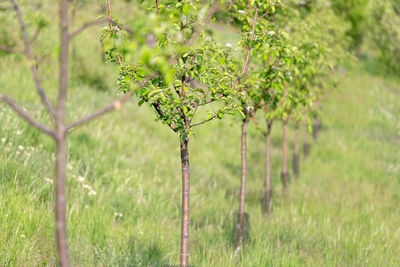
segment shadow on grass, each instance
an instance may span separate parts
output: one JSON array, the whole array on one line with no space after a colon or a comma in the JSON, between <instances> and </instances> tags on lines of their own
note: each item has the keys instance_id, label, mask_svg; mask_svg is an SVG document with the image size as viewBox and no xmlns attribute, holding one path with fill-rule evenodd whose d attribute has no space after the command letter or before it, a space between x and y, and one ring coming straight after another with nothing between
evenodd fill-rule
<instances>
[{"instance_id":1,"label":"shadow on grass","mask_svg":"<svg viewBox=\"0 0 400 267\"><path fill-rule=\"evenodd\" d=\"M127 246L126 250L128 255L126 255L125 259L124 266L141 266L156 267L167 266L172 263L168 263L165 258L165 253L161 247L158 243L153 241L149 242L145 242L131 237L129 241L127 242Z\"/></svg>"}]
</instances>

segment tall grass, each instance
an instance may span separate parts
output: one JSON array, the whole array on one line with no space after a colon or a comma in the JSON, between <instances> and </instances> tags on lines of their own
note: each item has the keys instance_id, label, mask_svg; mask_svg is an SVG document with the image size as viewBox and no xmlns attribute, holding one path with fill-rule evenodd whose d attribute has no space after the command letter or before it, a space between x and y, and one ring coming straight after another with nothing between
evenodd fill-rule
<instances>
[{"instance_id":1,"label":"tall grass","mask_svg":"<svg viewBox=\"0 0 400 267\"><path fill-rule=\"evenodd\" d=\"M264 139L252 125L249 129L249 172L246 209L250 217L250 239L245 243L241 264L234 254L232 244L240 178L240 125L238 117L214 122L196 132L191 149L192 182L191 265L196 266L398 266L400 262L400 178L400 149L400 94L399 83L382 79L358 69L342 81L338 93L330 95L323 102L323 130L309 157L301 160L301 176L299 181L292 181L286 194L282 196L280 183L281 135L280 125L273 130L272 143L273 213L268 219L263 215L261 206L264 184ZM112 114L69 135L68 201L68 227L72 262L79 266L160 266L179 263L180 187L179 154L176 137L164 126L153 121L154 115L150 109L140 109L133 101L118 113ZM53 146L51 141L21 121L3 104L0 108L0 265L11 266L55 265L52 181ZM71 119L95 109L115 97L115 77L109 74L112 66L101 64L99 48L93 40L98 38L96 30L77 39L77 52L85 56L86 67L92 73L102 73L101 81L109 90L92 90L93 83L77 78L73 80L68 109ZM0 88L23 104L45 123L49 119L39 106L25 62L17 56L0 56ZM51 74L53 58L39 68L47 89L55 85L58 79ZM294 128L289 136L293 140Z\"/></svg>"}]
</instances>

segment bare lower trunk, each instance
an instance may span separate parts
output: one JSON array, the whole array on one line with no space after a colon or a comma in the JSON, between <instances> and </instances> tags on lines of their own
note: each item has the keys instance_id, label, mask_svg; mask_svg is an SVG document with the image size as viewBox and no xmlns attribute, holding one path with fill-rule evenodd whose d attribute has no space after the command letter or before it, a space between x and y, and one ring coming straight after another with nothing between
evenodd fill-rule
<instances>
[{"instance_id":1,"label":"bare lower trunk","mask_svg":"<svg viewBox=\"0 0 400 267\"><path fill-rule=\"evenodd\" d=\"M303 136L304 143L303 148L303 152L306 158L309 154L310 150L310 145L308 140L307 127L308 126L305 126Z\"/></svg>"},{"instance_id":2,"label":"bare lower trunk","mask_svg":"<svg viewBox=\"0 0 400 267\"><path fill-rule=\"evenodd\" d=\"M181 149L181 156L182 178L182 210L181 233L181 244L180 267L189 267L189 236L190 214L190 174L189 157L189 153L188 144L189 140L187 136L185 136L183 142L182 140L180 145Z\"/></svg>"},{"instance_id":3,"label":"bare lower trunk","mask_svg":"<svg viewBox=\"0 0 400 267\"><path fill-rule=\"evenodd\" d=\"M69 267L70 265L68 249L68 245L66 223L66 189L65 191L66 184L67 150L67 145L65 133L61 130L58 135L56 139L56 169L55 192L55 209L56 231L57 248L58 252L60 266L65 267Z\"/></svg>"},{"instance_id":4,"label":"bare lower trunk","mask_svg":"<svg viewBox=\"0 0 400 267\"><path fill-rule=\"evenodd\" d=\"M320 130L320 120L321 119L318 118L314 119L313 124L313 130L312 134L314 141L317 141L318 137L318 134Z\"/></svg>"},{"instance_id":5,"label":"bare lower trunk","mask_svg":"<svg viewBox=\"0 0 400 267\"><path fill-rule=\"evenodd\" d=\"M271 171L270 164L270 135L272 126L272 122L267 122L268 130L267 128L266 141L265 155L266 163L265 168L266 174L266 178L265 176L266 182L266 186L265 205L265 209L266 215L269 215L271 210L271 205L272 193L271 184L270 169Z\"/></svg>"},{"instance_id":6,"label":"bare lower trunk","mask_svg":"<svg viewBox=\"0 0 400 267\"><path fill-rule=\"evenodd\" d=\"M285 121L283 125L283 155L282 174L282 178L281 176L283 189L284 191L287 187L288 172L287 171L287 121Z\"/></svg>"},{"instance_id":7,"label":"bare lower trunk","mask_svg":"<svg viewBox=\"0 0 400 267\"><path fill-rule=\"evenodd\" d=\"M247 132L248 118L244 119L242 124L241 145L241 183L240 192L239 211L238 215L237 234L237 245L236 252L240 254L241 246L243 241L244 225L244 220L245 214L244 210L245 206L245 202L246 180L246 174L247 176L246 169L247 162L246 153L247 147L246 140Z\"/></svg>"},{"instance_id":8,"label":"bare lower trunk","mask_svg":"<svg viewBox=\"0 0 400 267\"><path fill-rule=\"evenodd\" d=\"M292 163L293 171L293 175L294 173L295 178L299 178L299 154L300 130L299 124L296 125L295 136L294 150L293 157L293 165Z\"/></svg>"}]
</instances>

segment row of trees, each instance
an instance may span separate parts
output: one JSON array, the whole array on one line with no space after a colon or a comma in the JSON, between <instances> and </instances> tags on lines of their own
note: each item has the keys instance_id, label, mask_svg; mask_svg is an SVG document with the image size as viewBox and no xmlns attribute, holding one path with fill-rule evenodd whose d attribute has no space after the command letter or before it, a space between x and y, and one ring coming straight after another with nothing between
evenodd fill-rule
<instances>
[{"instance_id":1,"label":"row of trees","mask_svg":"<svg viewBox=\"0 0 400 267\"><path fill-rule=\"evenodd\" d=\"M70 266L67 243L65 186L67 157L67 132L121 106L131 95L137 95L139 107L144 104L155 110L156 120L166 125L177 135L181 153L182 181L182 209L180 266L189 266L190 183L189 142L195 128L217 119L223 119L226 115L241 116L241 179L238 214L236 252L241 253L244 236L247 165L246 151L247 125L253 121L266 139L265 213L271 212L270 135L275 121L283 122L283 140L282 183L283 191L288 185L287 127L290 122L296 125L295 151L293 157L294 175L299 176L299 132L302 125L309 127L316 116L321 98L334 86L332 70L337 67L344 53L346 27L333 13L325 1L299 1L245 0L211 1L167 0L145 1L133 6L131 20L121 21L112 16L112 0L107 0L107 15L95 21L87 23L73 31L69 30L69 0L60 0L60 55L59 85L56 107L47 97L39 77L37 59L32 53L31 44L34 38L28 36L21 9L15 0L10 0L18 19L25 47L24 51L19 51L15 47L1 46L0 49L11 53L22 52L29 62L37 91L54 124L53 129L39 122L6 95L0 95L0 101L4 101L30 124L52 137L56 144L55 207L57 248L61 266ZM65 103L67 98L69 45L70 41L87 28L101 22L108 22L101 32L101 42L107 59L115 64L119 77L119 89L125 93L123 97L99 110L74 122L67 123ZM228 24L235 33L241 36L241 40L237 45L225 44L216 41L213 23Z\"/></svg>"},{"instance_id":2,"label":"row of trees","mask_svg":"<svg viewBox=\"0 0 400 267\"><path fill-rule=\"evenodd\" d=\"M271 195L270 154L270 135L274 120L283 121L283 154L282 183L284 191L288 185L287 155L287 125L292 120L297 128L294 162L295 174L298 175L299 145L299 134L300 124L309 124L311 115L315 114L315 105L327 90L333 87L331 71L338 63L345 44L345 27L324 2L316 2L303 7L301 2L255 1L240 0L223 3L209 1L195 4L189 1L180 1L173 3L166 1L144 2L135 13L135 20L123 22L132 30L133 34L127 33L111 23L101 36L109 60L118 63L120 89L126 92L134 91L139 99L139 105L146 103L156 111L156 119L169 126L180 138L182 178L181 266L188 266L189 246L189 210L190 191L189 138L194 128L215 119L221 119L227 114L239 115L242 119L241 132L241 177L237 229L236 252L240 253L244 236L246 183L247 171L246 145L247 125L253 120L266 138L266 214L270 212ZM213 17L224 19L216 22L231 24L241 37L241 42L235 47L216 42L209 24ZM131 87L144 79L150 79L146 86L139 88ZM266 127L257 122L260 117L266 121ZM110 2L108 16L112 20ZM264 113L257 115L261 109Z\"/></svg>"}]
</instances>

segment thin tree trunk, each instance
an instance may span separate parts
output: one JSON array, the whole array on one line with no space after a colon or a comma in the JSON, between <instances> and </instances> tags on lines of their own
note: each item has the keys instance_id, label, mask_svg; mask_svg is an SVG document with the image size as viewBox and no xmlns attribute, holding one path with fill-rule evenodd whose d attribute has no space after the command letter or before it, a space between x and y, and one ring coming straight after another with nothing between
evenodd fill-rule
<instances>
[{"instance_id":1,"label":"thin tree trunk","mask_svg":"<svg viewBox=\"0 0 400 267\"><path fill-rule=\"evenodd\" d=\"M185 136L183 142L182 140L180 144L181 154L182 180L182 210L181 233L181 244L180 267L189 267L189 236L190 214L190 174L189 157L189 153L188 144L189 140L187 136Z\"/></svg>"},{"instance_id":2,"label":"thin tree trunk","mask_svg":"<svg viewBox=\"0 0 400 267\"><path fill-rule=\"evenodd\" d=\"M56 230L57 247L60 265L64 267L69 267L70 263L68 249L68 244L66 224L66 178L67 156L67 144L66 139L65 132L60 132L56 139L56 170L55 193L55 208Z\"/></svg>"},{"instance_id":3,"label":"thin tree trunk","mask_svg":"<svg viewBox=\"0 0 400 267\"><path fill-rule=\"evenodd\" d=\"M238 218L237 231L237 246L236 251L239 255L241 247L243 240L245 212L244 213L245 205L246 180L247 159L246 156L247 147L246 140L247 132L248 118L244 119L242 124L241 143L241 185L240 189L239 208Z\"/></svg>"},{"instance_id":4,"label":"thin tree trunk","mask_svg":"<svg viewBox=\"0 0 400 267\"><path fill-rule=\"evenodd\" d=\"M312 134L314 141L317 141L319 132L320 130L320 120L319 118L315 118L313 122L313 130Z\"/></svg>"},{"instance_id":5,"label":"thin tree trunk","mask_svg":"<svg viewBox=\"0 0 400 267\"><path fill-rule=\"evenodd\" d=\"M288 177L287 164L287 121L284 121L283 128L283 156L282 173L282 177L281 175L283 189L284 191L287 187L287 181Z\"/></svg>"},{"instance_id":6,"label":"thin tree trunk","mask_svg":"<svg viewBox=\"0 0 400 267\"><path fill-rule=\"evenodd\" d=\"M303 152L306 158L309 154L310 150L310 145L308 140L307 125L305 125L303 135L304 144L303 147Z\"/></svg>"},{"instance_id":7,"label":"thin tree trunk","mask_svg":"<svg viewBox=\"0 0 400 267\"><path fill-rule=\"evenodd\" d=\"M61 0L60 11L61 46L60 47L60 63L59 86L59 91L57 99L56 122L56 172L55 195L55 206L56 228L57 246L60 266L65 267L70 267L68 248L66 221L66 193L65 195L66 179L67 153L66 130L65 124L66 110L66 104L68 80L68 55L69 43L68 20L68 0Z\"/></svg>"},{"instance_id":8,"label":"thin tree trunk","mask_svg":"<svg viewBox=\"0 0 400 267\"><path fill-rule=\"evenodd\" d=\"M266 180L266 186L265 205L265 209L266 215L269 215L271 210L272 189L271 188L271 178L270 173L271 169L270 162L270 137L272 126L272 122L267 122L267 127L268 127L266 135L265 134L266 140L265 156L266 162L265 168L266 174L265 178Z\"/></svg>"},{"instance_id":9,"label":"thin tree trunk","mask_svg":"<svg viewBox=\"0 0 400 267\"><path fill-rule=\"evenodd\" d=\"M293 173L295 177L295 178L299 178L299 159L300 133L300 128L298 123L296 124L295 137L294 149L293 158L293 163L292 165L293 169Z\"/></svg>"}]
</instances>

